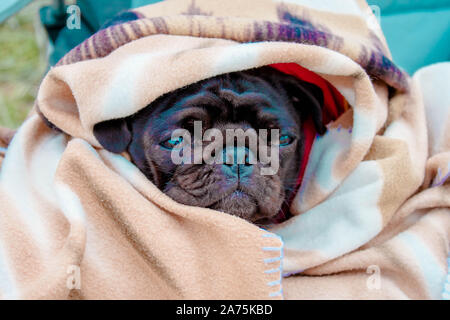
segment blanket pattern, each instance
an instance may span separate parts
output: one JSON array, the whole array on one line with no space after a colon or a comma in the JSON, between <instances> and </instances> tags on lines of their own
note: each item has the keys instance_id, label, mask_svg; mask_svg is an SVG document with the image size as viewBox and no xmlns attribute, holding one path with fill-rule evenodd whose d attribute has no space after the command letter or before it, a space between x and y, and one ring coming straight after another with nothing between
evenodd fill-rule
<instances>
[{"instance_id":1,"label":"blanket pattern","mask_svg":"<svg viewBox=\"0 0 450 320\"><path fill-rule=\"evenodd\" d=\"M446 296L450 226L450 97L446 86L450 78L450 63L427 67L410 77L394 64L379 26L366 22L373 16L365 1L261 0L255 1L168 0L125 13L67 54L45 77L40 87L34 111L18 131L8 148L0 170L0 298L113 299L353 299L439 299ZM209 209L186 206L175 202L160 191L129 161L127 154L113 154L103 149L93 134L93 126L99 122L133 115L163 94L215 75L275 64L279 67L297 65L316 73L345 98L349 107L337 118L327 123L327 134L314 138L301 185L290 206L292 218L265 230L238 218Z\"/></svg>"},{"instance_id":2,"label":"blanket pattern","mask_svg":"<svg viewBox=\"0 0 450 320\"><path fill-rule=\"evenodd\" d=\"M259 16L248 15L252 12L247 10L245 15L237 14L236 9L242 8L242 3L238 5L231 2L226 10L234 6L232 12L220 11L214 1L206 1L192 0L187 10L185 0L181 5L175 1L123 13L107 24L105 29L100 31L78 46L61 59L58 65L71 63L105 56L118 47L140 38L155 34L166 34L210 38L227 39L245 43L268 41L294 42L325 47L346 54L356 61L374 78L379 78L395 88L403 90L407 89L407 75L393 63L384 38L380 37L380 30L372 30L360 21L354 21L360 23L349 30L336 27L338 20L330 20L329 14L315 11L313 19L304 7L288 3L281 2L269 5L265 3L256 4L250 1L249 7L254 5L263 8L267 20L261 20ZM366 6L364 14L369 15L369 10Z\"/></svg>"}]
</instances>

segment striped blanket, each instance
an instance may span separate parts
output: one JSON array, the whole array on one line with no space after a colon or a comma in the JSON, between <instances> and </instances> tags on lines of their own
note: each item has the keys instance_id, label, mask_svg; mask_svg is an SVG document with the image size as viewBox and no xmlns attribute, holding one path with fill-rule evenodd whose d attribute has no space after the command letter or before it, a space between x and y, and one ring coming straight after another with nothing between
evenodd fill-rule
<instances>
[{"instance_id":1,"label":"striped blanket","mask_svg":"<svg viewBox=\"0 0 450 320\"><path fill-rule=\"evenodd\" d=\"M450 230L450 115L450 63L427 67L411 77L394 64L380 28L368 5L363 0L245 0L169 0L123 13L66 55L45 77L40 87L33 112L20 128L9 146L0 168L0 299L436 299L449 296L445 291ZM93 135L94 124L132 115L163 94L215 75L273 64L296 64L317 74L340 92L350 107L335 120L327 123L327 134L314 139L302 183L290 207L292 218L266 230L233 216L212 210L179 204L161 192L128 159L127 154L113 154L103 149Z\"/></svg>"}]
</instances>

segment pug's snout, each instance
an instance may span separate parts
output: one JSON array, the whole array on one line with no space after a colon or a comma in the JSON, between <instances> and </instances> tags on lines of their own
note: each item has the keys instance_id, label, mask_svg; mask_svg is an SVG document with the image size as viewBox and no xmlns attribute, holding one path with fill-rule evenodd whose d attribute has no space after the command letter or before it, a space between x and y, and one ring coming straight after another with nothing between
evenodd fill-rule
<instances>
[{"instance_id":1,"label":"pug's snout","mask_svg":"<svg viewBox=\"0 0 450 320\"><path fill-rule=\"evenodd\" d=\"M252 151L246 147L240 146L227 146L223 151L223 159L222 170L228 175L234 177L240 177L249 176L253 171L253 165L255 162L255 158Z\"/></svg>"}]
</instances>

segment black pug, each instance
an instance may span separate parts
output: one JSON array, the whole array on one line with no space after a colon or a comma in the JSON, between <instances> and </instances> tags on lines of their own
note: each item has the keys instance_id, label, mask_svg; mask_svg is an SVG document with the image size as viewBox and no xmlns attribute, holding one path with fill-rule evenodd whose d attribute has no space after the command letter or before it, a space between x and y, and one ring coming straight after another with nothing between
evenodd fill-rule
<instances>
[{"instance_id":1,"label":"black pug","mask_svg":"<svg viewBox=\"0 0 450 320\"><path fill-rule=\"evenodd\" d=\"M322 135L326 129L322 122L323 95L321 89L315 86L267 66L250 70L225 74L210 78L176 90L160 97L138 113L127 118L112 120L97 124L94 128L95 137L105 149L117 153L127 151L135 165L159 188L177 202L189 205L210 208L238 216L258 225L270 224L293 193L299 173L303 151L302 123L309 117L313 119L317 132ZM268 164L262 163L254 150L249 150L248 145L242 146L234 145L235 153L244 150L245 160L243 164L216 163L208 164L204 161L200 164L185 163L175 164L171 157L174 148L181 142L171 137L174 130L181 128L193 132L195 121L201 121L203 130L214 128L219 130L226 136L225 129L279 129L279 168L274 175L261 175L261 168ZM254 162L247 161L249 152L256 154ZM223 150L231 151L224 145ZM201 142L206 145L211 142ZM269 130L269 144L271 143Z\"/></svg>"}]
</instances>

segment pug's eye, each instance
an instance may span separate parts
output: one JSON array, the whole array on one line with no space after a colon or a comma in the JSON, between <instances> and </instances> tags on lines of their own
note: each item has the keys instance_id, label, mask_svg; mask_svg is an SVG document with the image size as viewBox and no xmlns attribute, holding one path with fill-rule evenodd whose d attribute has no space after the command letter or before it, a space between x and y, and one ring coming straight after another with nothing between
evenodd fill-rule
<instances>
[{"instance_id":1,"label":"pug's eye","mask_svg":"<svg viewBox=\"0 0 450 320\"><path fill-rule=\"evenodd\" d=\"M165 142L160 143L160 145L167 149L169 149L171 150L181 146L181 145L183 141L183 136L182 138L181 136L174 139L170 139L163 141Z\"/></svg>"},{"instance_id":2,"label":"pug's eye","mask_svg":"<svg viewBox=\"0 0 450 320\"><path fill-rule=\"evenodd\" d=\"M282 146L286 146L292 143L294 139L291 137L287 135L282 135L279 139L279 145Z\"/></svg>"}]
</instances>

